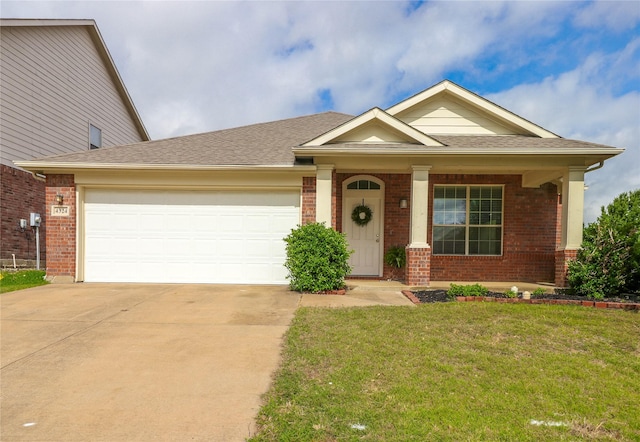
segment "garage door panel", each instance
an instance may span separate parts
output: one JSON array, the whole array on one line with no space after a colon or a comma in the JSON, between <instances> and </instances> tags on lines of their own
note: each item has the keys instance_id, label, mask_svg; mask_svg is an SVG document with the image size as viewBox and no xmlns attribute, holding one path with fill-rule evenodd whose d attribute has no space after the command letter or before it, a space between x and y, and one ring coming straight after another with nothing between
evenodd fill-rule
<instances>
[{"instance_id":1,"label":"garage door panel","mask_svg":"<svg viewBox=\"0 0 640 442\"><path fill-rule=\"evenodd\" d=\"M283 239L299 222L299 192L206 192L138 191L87 189L85 201L85 281L239 283L286 283L285 246Z\"/></svg>"}]
</instances>

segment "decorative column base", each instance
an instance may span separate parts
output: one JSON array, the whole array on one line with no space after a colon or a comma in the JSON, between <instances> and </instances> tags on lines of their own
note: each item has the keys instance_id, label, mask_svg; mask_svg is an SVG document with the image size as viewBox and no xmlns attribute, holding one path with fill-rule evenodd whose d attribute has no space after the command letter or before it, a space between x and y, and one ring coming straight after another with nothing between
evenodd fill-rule
<instances>
[{"instance_id":1,"label":"decorative column base","mask_svg":"<svg viewBox=\"0 0 640 442\"><path fill-rule=\"evenodd\" d=\"M578 250L574 249L568 249L563 250L556 250L555 255L555 286L561 288L568 287L567 277L568 269L568 262L577 258Z\"/></svg>"},{"instance_id":2,"label":"decorative column base","mask_svg":"<svg viewBox=\"0 0 640 442\"><path fill-rule=\"evenodd\" d=\"M430 264L431 250L428 245L418 247L410 245L406 247L406 260L405 283L410 286L428 286L430 282Z\"/></svg>"}]
</instances>

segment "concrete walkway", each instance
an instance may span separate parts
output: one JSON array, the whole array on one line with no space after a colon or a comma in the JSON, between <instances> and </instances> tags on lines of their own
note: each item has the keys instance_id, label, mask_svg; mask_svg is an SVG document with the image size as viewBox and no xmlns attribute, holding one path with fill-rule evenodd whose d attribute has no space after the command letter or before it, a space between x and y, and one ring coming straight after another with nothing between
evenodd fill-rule
<instances>
[{"instance_id":1,"label":"concrete walkway","mask_svg":"<svg viewBox=\"0 0 640 442\"><path fill-rule=\"evenodd\" d=\"M102 284L73 284L44 286L1 295L1 333L0 358L1 418L0 441L242 441L256 431L254 419L280 360L282 339L298 306L321 306L412 305L396 287L356 287L343 296L305 295L289 292L286 287L259 286Z\"/></svg>"}]
</instances>

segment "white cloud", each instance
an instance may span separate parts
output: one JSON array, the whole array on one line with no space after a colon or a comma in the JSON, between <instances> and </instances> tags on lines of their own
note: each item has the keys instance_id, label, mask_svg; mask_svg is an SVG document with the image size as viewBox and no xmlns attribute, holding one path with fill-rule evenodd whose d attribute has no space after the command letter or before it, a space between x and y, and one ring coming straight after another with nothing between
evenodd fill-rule
<instances>
[{"instance_id":1,"label":"white cloud","mask_svg":"<svg viewBox=\"0 0 640 442\"><path fill-rule=\"evenodd\" d=\"M491 100L548 129L566 138L576 139L625 148L625 153L605 162L604 168L587 174L584 181L590 186L585 195L585 221L592 222L599 216L601 206L606 206L617 194L640 188L640 176L637 171L640 160L640 92L633 91L620 95L614 95L615 82L610 81L613 74L601 72L605 68L626 58L627 47L623 52L608 55L594 54L576 69L557 76L548 77L538 83L524 84L503 92L487 96Z\"/></svg>"},{"instance_id":2,"label":"white cloud","mask_svg":"<svg viewBox=\"0 0 640 442\"><path fill-rule=\"evenodd\" d=\"M590 4L576 15L575 22L577 25L589 28L597 28L606 27L614 31L621 31L633 28L637 24L640 19L640 3L636 0L629 0L625 1L597 1Z\"/></svg>"}]
</instances>

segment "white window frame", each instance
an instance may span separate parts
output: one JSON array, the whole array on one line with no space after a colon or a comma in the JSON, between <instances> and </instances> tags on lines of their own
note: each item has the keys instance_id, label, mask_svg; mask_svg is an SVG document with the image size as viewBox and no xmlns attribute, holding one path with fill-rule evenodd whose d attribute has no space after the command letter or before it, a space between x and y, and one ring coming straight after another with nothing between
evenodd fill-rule
<instances>
[{"instance_id":1,"label":"white window frame","mask_svg":"<svg viewBox=\"0 0 640 442\"><path fill-rule=\"evenodd\" d=\"M504 220L505 214L504 210L505 188L504 184L434 184L432 201L433 213L431 218L432 238L432 247L433 255L438 256L463 256L467 257L484 256L489 256L494 257L503 256L504 252ZM501 220L500 224L489 224L485 225L479 224L471 224L470 219L471 203L470 205L471 195L470 189L475 187L484 188L490 188L499 187L502 189L501 198ZM465 224L437 224L435 221L435 213L436 209L435 204L436 199L435 194L437 188L445 188L448 187L465 187ZM470 235L470 227L490 228L500 228L500 254L491 254L469 253ZM464 254L456 253L437 253L435 250L435 228L440 227L464 227L465 229L465 250Z\"/></svg>"}]
</instances>

